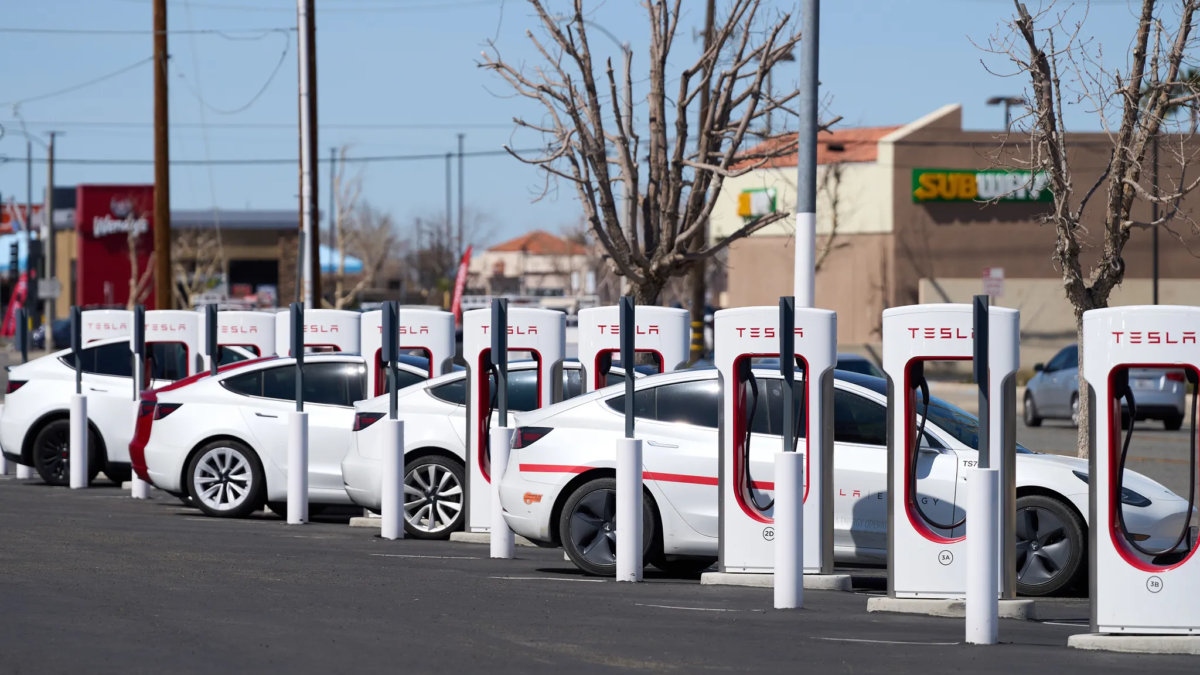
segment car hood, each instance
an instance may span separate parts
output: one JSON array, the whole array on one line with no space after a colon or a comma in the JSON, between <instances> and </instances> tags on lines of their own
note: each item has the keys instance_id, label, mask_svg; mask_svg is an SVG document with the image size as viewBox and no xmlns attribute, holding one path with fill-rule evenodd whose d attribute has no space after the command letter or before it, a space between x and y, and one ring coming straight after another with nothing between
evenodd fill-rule
<instances>
[{"instance_id":1,"label":"car hood","mask_svg":"<svg viewBox=\"0 0 1200 675\"><path fill-rule=\"evenodd\" d=\"M1083 474L1089 474L1089 460L1074 457L1042 453L1018 454L1018 461L1027 467L1038 465L1048 467L1053 466L1072 471L1077 471ZM1134 471L1126 470L1125 475L1124 486L1151 499L1187 501L1163 485L1144 475Z\"/></svg>"}]
</instances>

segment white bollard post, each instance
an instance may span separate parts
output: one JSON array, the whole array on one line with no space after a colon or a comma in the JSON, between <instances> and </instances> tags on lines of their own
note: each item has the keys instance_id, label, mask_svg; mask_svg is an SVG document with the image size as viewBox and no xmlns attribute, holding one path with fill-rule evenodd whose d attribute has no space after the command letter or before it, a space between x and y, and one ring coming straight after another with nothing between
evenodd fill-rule
<instances>
[{"instance_id":1,"label":"white bollard post","mask_svg":"<svg viewBox=\"0 0 1200 675\"><path fill-rule=\"evenodd\" d=\"M88 488L88 471L87 399L84 394L72 394L70 399L69 414L69 484L71 489Z\"/></svg>"},{"instance_id":2,"label":"white bollard post","mask_svg":"<svg viewBox=\"0 0 1200 675\"><path fill-rule=\"evenodd\" d=\"M308 412L293 411L289 415L288 450L288 463L287 520L288 524L302 524L308 522Z\"/></svg>"},{"instance_id":3,"label":"white bollard post","mask_svg":"<svg viewBox=\"0 0 1200 675\"><path fill-rule=\"evenodd\" d=\"M30 466L17 463L16 474L17 479L31 479L34 475L34 469Z\"/></svg>"},{"instance_id":4,"label":"white bollard post","mask_svg":"<svg viewBox=\"0 0 1200 675\"><path fill-rule=\"evenodd\" d=\"M404 449L404 423L400 420L386 419L379 422L384 425L382 454L383 462L381 500L381 538L393 540L404 538L404 485L405 466Z\"/></svg>"},{"instance_id":5,"label":"white bollard post","mask_svg":"<svg viewBox=\"0 0 1200 675\"><path fill-rule=\"evenodd\" d=\"M774 541L775 554L774 577L774 608L779 609L803 609L803 520L803 512L805 452L778 452L775 457L773 521L775 534Z\"/></svg>"},{"instance_id":6,"label":"white bollard post","mask_svg":"<svg viewBox=\"0 0 1200 675\"><path fill-rule=\"evenodd\" d=\"M509 456L515 429L510 427L498 427L491 430L490 437L490 469L491 504L490 557L495 558L510 559L514 557L514 536L503 516L503 511L500 499L500 483L507 469Z\"/></svg>"},{"instance_id":7,"label":"white bollard post","mask_svg":"<svg viewBox=\"0 0 1200 675\"><path fill-rule=\"evenodd\" d=\"M643 454L642 441L637 439L621 438L616 441L616 551L616 581L639 582L643 580L644 561L643 556Z\"/></svg>"},{"instance_id":8,"label":"white bollard post","mask_svg":"<svg viewBox=\"0 0 1200 675\"><path fill-rule=\"evenodd\" d=\"M999 470L974 468L966 470L967 507L966 542L966 642L972 644L994 645L998 642L999 505Z\"/></svg>"}]
</instances>

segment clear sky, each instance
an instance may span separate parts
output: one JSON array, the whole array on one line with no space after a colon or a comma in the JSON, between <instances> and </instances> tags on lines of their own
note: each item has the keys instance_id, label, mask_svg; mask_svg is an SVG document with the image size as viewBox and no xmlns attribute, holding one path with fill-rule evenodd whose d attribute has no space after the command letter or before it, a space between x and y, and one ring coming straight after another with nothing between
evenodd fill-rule
<instances>
[{"instance_id":1,"label":"clear sky","mask_svg":"<svg viewBox=\"0 0 1200 675\"><path fill-rule=\"evenodd\" d=\"M525 0L316 0L320 148L349 144L351 156L441 154L455 150L457 133L466 133L466 151L496 150L508 142L528 148L530 137L513 137L511 117L537 112L529 103L508 97L502 81L476 67L481 49L493 38L509 60L535 58L523 33L536 23ZM68 93L23 103L18 107L31 132L60 129L59 158L152 160L152 97L150 0L0 0L0 121L10 132L0 139L0 196L25 198L25 147L11 102L42 96L130 67L127 72ZM1010 0L826 0L822 9L821 79L830 114L844 116L844 126L902 124L948 103L963 103L967 128L999 129L1003 113L983 103L991 95L1022 93L1026 81L989 75L981 60L1002 71L1005 63L978 50L1013 11ZM169 0L169 28L176 31L218 29L234 32L170 35L171 153L175 160L296 158L297 74L295 2L284 0ZM567 188L534 204L542 183L534 170L504 156L467 158L466 207L489 217L487 237L492 243L537 227L554 231L578 221L580 209ZM172 200L174 208L297 208L297 165L272 166L177 166L172 168ZM444 161L439 159L364 164L365 198L405 222L444 211ZM634 75L645 68L648 23L638 0L587 1L593 20L635 48ZM1092 0L1084 30L1124 63L1135 23L1128 0ZM55 183L152 182L152 166L60 165ZM677 68L691 63L697 49L692 34L702 26L704 0L684 0L685 16L672 62ZM1072 130L1095 130L1098 123L1082 109L1067 120ZM776 89L795 85L799 70L793 62L776 75ZM132 34L87 34L63 32L7 32L3 29L146 31ZM593 47L618 59L618 47L596 34ZM34 164L35 201L40 201L46 167ZM328 205L328 168L321 166L321 209ZM796 1L767 0L777 11L796 12ZM570 8L566 0L548 0L558 12ZM1071 16L1084 18L1082 1ZM247 29L282 29L257 34Z\"/></svg>"}]
</instances>

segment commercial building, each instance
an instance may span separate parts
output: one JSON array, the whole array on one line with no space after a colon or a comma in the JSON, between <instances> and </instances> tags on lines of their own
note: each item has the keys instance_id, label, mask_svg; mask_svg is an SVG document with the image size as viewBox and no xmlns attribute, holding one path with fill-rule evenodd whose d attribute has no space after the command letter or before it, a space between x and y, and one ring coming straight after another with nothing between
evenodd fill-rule
<instances>
[{"instance_id":1,"label":"commercial building","mask_svg":"<svg viewBox=\"0 0 1200 675\"><path fill-rule=\"evenodd\" d=\"M961 106L949 105L904 126L848 129L820 134L818 149L817 255L820 265L816 278L816 306L837 310L839 339L847 349L879 343L881 314L885 308L921 302L965 302L982 291L985 270L1004 286L994 304L1021 309L1022 361L1044 360L1047 352L1075 338L1074 317L1052 258L1057 232L1039 221L1052 202L1042 180L1018 169L1029 151L1028 137L1014 133L963 130ZM793 289L794 220L791 216L731 245L728 255L727 290L719 303L726 307L774 303ZM795 210L796 158L793 154L726 181L709 230L715 241L765 213ZM1200 291L1200 246L1187 218L1200 196L1183 200L1175 234L1161 233L1159 249L1160 303L1192 304ZM1136 229L1124 250L1125 284L1111 296L1113 305L1151 303L1152 241L1150 232ZM1106 134L1069 134L1075 186L1084 191L1103 174L1112 145ZM1085 266L1096 261L1103 214L1102 194L1084 214ZM1134 217L1149 220L1149 205L1140 202ZM1183 139L1163 136L1163 147L1179 146ZM1163 159L1162 185L1172 183ZM794 142L794 137L770 139L768 143Z\"/></svg>"},{"instance_id":2,"label":"commercial building","mask_svg":"<svg viewBox=\"0 0 1200 675\"><path fill-rule=\"evenodd\" d=\"M533 304L572 311L595 304L595 271L586 246L539 229L491 247L471 259L468 269L467 295L464 306L470 308L492 296L507 296L524 304Z\"/></svg>"}]
</instances>

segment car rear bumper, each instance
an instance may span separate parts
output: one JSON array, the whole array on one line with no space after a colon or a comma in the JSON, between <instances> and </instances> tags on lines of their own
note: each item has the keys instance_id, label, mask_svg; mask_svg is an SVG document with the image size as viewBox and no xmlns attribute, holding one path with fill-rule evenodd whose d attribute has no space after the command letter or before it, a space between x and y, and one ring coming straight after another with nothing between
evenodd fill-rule
<instances>
[{"instance_id":1,"label":"car rear bumper","mask_svg":"<svg viewBox=\"0 0 1200 675\"><path fill-rule=\"evenodd\" d=\"M378 513L381 507L381 460L361 457L356 448L352 448L347 454L342 463L342 474L345 490L353 503Z\"/></svg>"},{"instance_id":2,"label":"car rear bumper","mask_svg":"<svg viewBox=\"0 0 1200 675\"><path fill-rule=\"evenodd\" d=\"M519 464L515 454L510 459L509 469L500 484L500 499L505 520L514 533L531 540L549 542L553 540L552 531L551 514L560 490L558 486L549 485L545 483L534 483L523 479L520 471L516 468Z\"/></svg>"}]
</instances>

